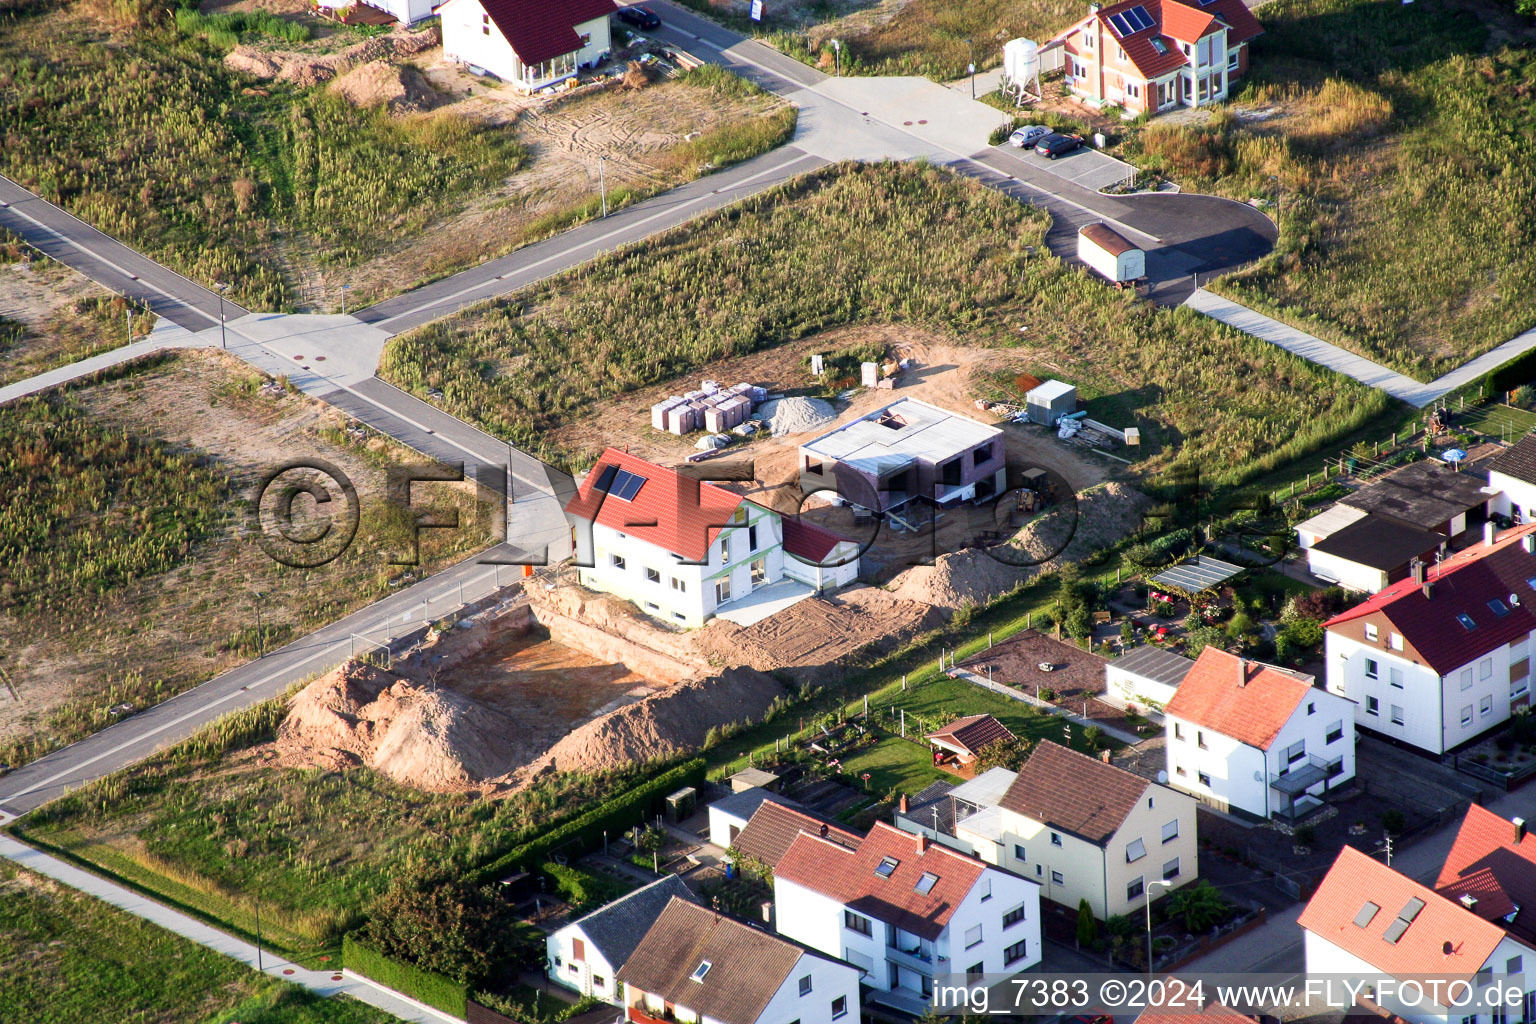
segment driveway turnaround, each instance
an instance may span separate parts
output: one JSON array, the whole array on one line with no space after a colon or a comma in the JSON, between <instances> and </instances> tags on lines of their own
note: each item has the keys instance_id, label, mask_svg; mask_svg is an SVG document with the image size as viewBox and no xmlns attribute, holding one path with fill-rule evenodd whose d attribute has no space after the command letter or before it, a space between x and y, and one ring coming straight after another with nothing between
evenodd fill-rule
<instances>
[{"instance_id":1,"label":"driveway turnaround","mask_svg":"<svg viewBox=\"0 0 1536 1024\"><path fill-rule=\"evenodd\" d=\"M399 1018L417 1024L451 1024L460 1020L350 972L312 971L195 919L0 833L0 855L13 863L100 899L124 911L274 977L297 984L328 998L342 993Z\"/></svg>"}]
</instances>

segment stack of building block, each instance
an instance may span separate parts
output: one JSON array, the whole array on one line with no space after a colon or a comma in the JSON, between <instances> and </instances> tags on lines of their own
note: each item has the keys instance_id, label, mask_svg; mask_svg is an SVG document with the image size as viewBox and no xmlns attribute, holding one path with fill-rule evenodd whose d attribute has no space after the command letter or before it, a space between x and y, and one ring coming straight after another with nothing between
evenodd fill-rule
<instances>
[{"instance_id":1,"label":"stack of building block","mask_svg":"<svg viewBox=\"0 0 1536 1024\"><path fill-rule=\"evenodd\" d=\"M681 436L699 428L717 433L726 431L745 422L758 402L766 399L766 390L744 382L723 390L716 382L705 380L699 390L668 398L652 406L652 427Z\"/></svg>"}]
</instances>

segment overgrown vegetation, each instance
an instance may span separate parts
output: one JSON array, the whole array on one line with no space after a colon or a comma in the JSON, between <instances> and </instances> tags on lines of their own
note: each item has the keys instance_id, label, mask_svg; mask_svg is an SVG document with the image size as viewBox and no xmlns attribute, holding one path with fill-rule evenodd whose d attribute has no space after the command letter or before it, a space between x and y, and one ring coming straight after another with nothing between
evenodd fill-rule
<instances>
[{"instance_id":1,"label":"overgrown vegetation","mask_svg":"<svg viewBox=\"0 0 1536 1024\"><path fill-rule=\"evenodd\" d=\"M0 1000L6 1019L37 1024L70 1024L107 1017L115 1021L207 1021L213 1024L379 1024L392 1018L346 997L327 999L277 979L263 976L224 956L93 898L6 863L0 863Z\"/></svg>"},{"instance_id":2,"label":"overgrown vegetation","mask_svg":"<svg viewBox=\"0 0 1536 1024\"><path fill-rule=\"evenodd\" d=\"M1536 133L1536 32L1529 23L1464 1L1406 6L1370 0L1275 0L1260 11L1267 32L1255 43L1252 78L1232 106L1201 127L1151 126L1133 142L1146 169L1169 174L1189 186L1278 204L1283 233L1272 256L1221 281L1218 291L1419 379L1430 379L1536 324L1536 262L1528 257L1536 238L1536 161L1526 140Z\"/></svg>"},{"instance_id":3,"label":"overgrown vegetation","mask_svg":"<svg viewBox=\"0 0 1536 1024\"><path fill-rule=\"evenodd\" d=\"M102 425L67 395L24 398L0 407L0 493L7 496L0 508L0 610L39 616L53 615L131 581L165 571L185 560L193 546L213 535L229 513L230 481L227 476L163 445Z\"/></svg>"},{"instance_id":4,"label":"overgrown vegetation","mask_svg":"<svg viewBox=\"0 0 1536 1024\"><path fill-rule=\"evenodd\" d=\"M156 7L98 3L93 10L118 28L107 38L88 15L92 7L66 8L40 0L13 6L0 27L0 124L6 125L0 171L116 237L204 283L227 282L231 299L252 308L283 309L290 297L271 247L300 245L324 262L348 264L429 223L469 190L500 181L524 160L524 151L507 133L485 130L450 112L393 120L381 111L362 111L325 92L273 82L255 90L218 60L218 45L184 33Z\"/></svg>"},{"instance_id":5,"label":"overgrown vegetation","mask_svg":"<svg viewBox=\"0 0 1536 1024\"><path fill-rule=\"evenodd\" d=\"M703 368L714 360L860 321L897 321L951 334L968 344L1005 346L1121 396L1150 446L1161 444L1163 465L1177 458L1200 464L1207 480L1233 483L1306 453L1384 409L1383 395L1185 311L1160 310L1111 291L1052 257L1025 253L1042 245L1045 217L984 187L936 169L914 165L839 165L809 175L633 248L611 254L537 287L397 339L385 350L382 373L418 393L441 387L447 409L552 459L574 455L549 451L543 439L549 428L597 409L610 396Z\"/></svg>"}]
</instances>

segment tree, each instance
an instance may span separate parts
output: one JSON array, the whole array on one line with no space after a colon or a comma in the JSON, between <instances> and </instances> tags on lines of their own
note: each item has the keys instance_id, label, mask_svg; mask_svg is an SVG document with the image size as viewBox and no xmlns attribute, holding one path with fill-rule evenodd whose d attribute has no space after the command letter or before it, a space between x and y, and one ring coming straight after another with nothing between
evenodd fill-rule
<instances>
[{"instance_id":1,"label":"tree","mask_svg":"<svg viewBox=\"0 0 1536 1024\"><path fill-rule=\"evenodd\" d=\"M1089 752L1096 751L1103 737L1103 730L1100 726L1094 725L1090 725L1085 728L1083 733L1084 745Z\"/></svg>"},{"instance_id":2,"label":"tree","mask_svg":"<svg viewBox=\"0 0 1536 1024\"><path fill-rule=\"evenodd\" d=\"M1011 771L1019 771L1027 759L1032 748L1031 742L1027 739L1019 737L994 741L978 752L976 762L976 772L980 773L998 767L1006 768Z\"/></svg>"},{"instance_id":3,"label":"tree","mask_svg":"<svg viewBox=\"0 0 1536 1024\"><path fill-rule=\"evenodd\" d=\"M1130 619L1127 619L1121 622L1120 631L1120 635L1123 647L1129 648L1134 644L1135 638L1135 629Z\"/></svg>"},{"instance_id":4,"label":"tree","mask_svg":"<svg viewBox=\"0 0 1536 1024\"><path fill-rule=\"evenodd\" d=\"M1196 658L1206 646L1213 646L1219 649L1225 649L1226 636L1223 630L1214 626L1200 626L1187 632L1183 641L1185 654L1189 657Z\"/></svg>"},{"instance_id":5,"label":"tree","mask_svg":"<svg viewBox=\"0 0 1536 1024\"><path fill-rule=\"evenodd\" d=\"M1080 948L1092 948L1098 937L1097 923L1090 905L1085 897L1079 902L1076 935L1077 943Z\"/></svg>"},{"instance_id":6,"label":"tree","mask_svg":"<svg viewBox=\"0 0 1536 1024\"><path fill-rule=\"evenodd\" d=\"M1315 618L1296 617L1285 623L1279 633L1284 637L1289 648L1299 650L1315 648L1323 642L1324 632L1321 622Z\"/></svg>"},{"instance_id":7,"label":"tree","mask_svg":"<svg viewBox=\"0 0 1536 1024\"><path fill-rule=\"evenodd\" d=\"M367 924L361 929L361 940L382 954L446 976L462 983L473 984L493 976L509 964L529 965L543 961L543 942L530 938L505 900L490 886L474 887L417 880L397 884L370 905Z\"/></svg>"},{"instance_id":8,"label":"tree","mask_svg":"<svg viewBox=\"0 0 1536 1024\"><path fill-rule=\"evenodd\" d=\"M1186 930L1192 934L1200 934L1206 932L1227 920L1231 913L1231 907L1215 888L1207 882L1177 890L1168 897L1170 913L1182 916Z\"/></svg>"}]
</instances>

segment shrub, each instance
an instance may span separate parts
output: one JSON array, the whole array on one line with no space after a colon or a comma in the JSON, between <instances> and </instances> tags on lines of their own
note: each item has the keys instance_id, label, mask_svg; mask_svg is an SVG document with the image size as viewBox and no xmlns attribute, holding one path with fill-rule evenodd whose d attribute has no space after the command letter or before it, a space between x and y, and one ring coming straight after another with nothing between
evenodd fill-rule
<instances>
[{"instance_id":1,"label":"shrub","mask_svg":"<svg viewBox=\"0 0 1536 1024\"><path fill-rule=\"evenodd\" d=\"M487 980L509 962L526 959L526 942L513 909L492 886L468 886L425 877L401 881L369 906L369 919L354 939L382 956L443 977L461 986Z\"/></svg>"},{"instance_id":2,"label":"shrub","mask_svg":"<svg viewBox=\"0 0 1536 1024\"><path fill-rule=\"evenodd\" d=\"M345 967L388 987L461 1019L467 1015L467 989L464 984L386 956L349 936L343 938L342 962Z\"/></svg>"}]
</instances>

